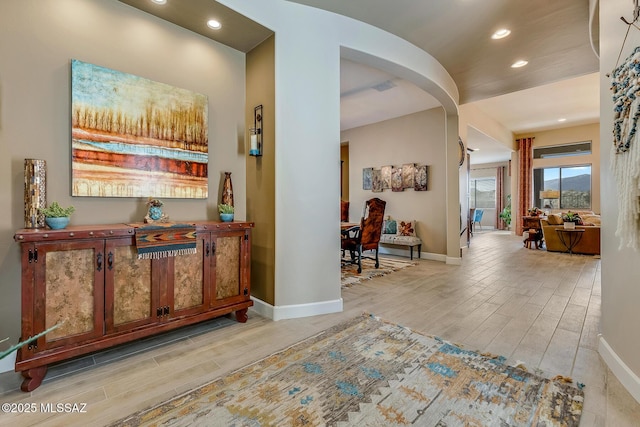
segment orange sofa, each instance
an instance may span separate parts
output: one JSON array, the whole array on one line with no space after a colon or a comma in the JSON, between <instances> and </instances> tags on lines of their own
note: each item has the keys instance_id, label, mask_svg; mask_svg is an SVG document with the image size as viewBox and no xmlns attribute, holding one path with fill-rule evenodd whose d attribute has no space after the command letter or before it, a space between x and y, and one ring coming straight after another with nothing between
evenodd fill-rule
<instances>
[{"instance_id":1,"label":"orange sofa","mask_svg":"<svg viewBox=\"0 0 640 427\"><path fill-rule=\"evenodd\" d=\"M585 230L580 241L572 250L573 253L596 255L600 255L600 226L599 215L590 214L592 215L581 215L585 224L594 224L592 225L575 225L576 229L583 229ZM567 249L561 241L556 229L564 227L560 215L550 215L546 219L542 218L540 221L542 229L545 245L548 251L567 252Z\"/></svg>"}]
</instances>

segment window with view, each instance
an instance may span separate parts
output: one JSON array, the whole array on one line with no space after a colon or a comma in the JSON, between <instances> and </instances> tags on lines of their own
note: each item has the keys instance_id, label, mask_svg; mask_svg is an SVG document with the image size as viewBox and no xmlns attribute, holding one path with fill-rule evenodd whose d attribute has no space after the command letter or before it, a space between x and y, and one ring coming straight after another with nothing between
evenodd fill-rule
<instances>
[{"instance_id":1,"label":"window with view","mask_svg":"<svg viewBox=\"0 0 640 427\"><path fill-rule=\"evenodd\" d=\"M581 166L575 166L544 168L534 169L533 174L534 186L534 205L544 210L555 209L591 209L591 165L583 165Z\"/></svg>"},{"instance_id":2,"label":"window with view","mask_svg":"<svg viewBox=\"0 0 640 427\"><path fill-rule=\"evenodd\" d=\"M495 178L471 178L470 183L470 208L496 208L496 182Z\"/></svg>"}]
</instances>

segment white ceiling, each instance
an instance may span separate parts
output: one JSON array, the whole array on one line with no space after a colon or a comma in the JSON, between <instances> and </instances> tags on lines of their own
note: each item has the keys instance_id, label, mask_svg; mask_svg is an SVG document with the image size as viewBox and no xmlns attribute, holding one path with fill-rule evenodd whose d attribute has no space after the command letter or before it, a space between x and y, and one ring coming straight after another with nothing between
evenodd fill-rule
<instances>
[{"instance_id":1,"label":"white ceiling","mask_svg":"<svg viewBox=\"0 0 640 427\"><path fill-rule=\"evenodd\" d=\"M289 0L353 18L380 28L407 40L432 55L451 75L459 90L461 104L471 102L596 72L599 68L598 60L591 46L589 12L589 0L332 0ZM501 27L512 30L509 36L500 40L492 40L490 36ZM526 59L529 63L526 67L514 69L509 66L519 59Z\"/></svg>"},{"instance_id":2,"label":"white ceiling","mask_svg":"<svg viewBox=\"0 0 640 427\"><path fill-rule=\"evenodd\" d=\"M526 133L599 122L599 72L586 75L470 103L516 134ZM341 59L341 129L345 130L441 106L436 99L413 84L381 71L346 59ZM470 128L467 132L467 147L478 150L471 153L471 164L478 164L507 161L511 156L511 151L501 144L476 129ZM567 120L559 122L560 117Z\"/></svg>"},{"instance_id":3,"label":"white ceiling","mask_svg":"<svg viewBox=\"0 0 640 427\"><path fill-rule=\"evenodd\" d=\"M371 24L404 38L434 56L452 76L460 92L460 104L472 103L516 134L599 121L598 60L591 46L591 40L598 44L598 33L588 31L598 28L597 21L589 19L590 15L597 18L598 10L590 14L588 0L393 0L288 0L338 13ZM439 106L433 97L409 83L390 75L343 59L341 90L341 127L345 129L404 115ZM247 53L274 32L260 25L213 0L173 0L160 7L147 0L119 0L125 3ZM482 148L472 154L472 164L505 159L505 153L480 132L468 130L468 146ZM203 24L202 16L216 16L223 24L223 30L209 31ZM501 40L491 40L490 35L503 26L512 30L511 36ZM530 63L523 68L513 69L509 65L518 59L526 59ZM568 119L563 124L556 121L561 117Z\"/></svg>"}]
</instances>

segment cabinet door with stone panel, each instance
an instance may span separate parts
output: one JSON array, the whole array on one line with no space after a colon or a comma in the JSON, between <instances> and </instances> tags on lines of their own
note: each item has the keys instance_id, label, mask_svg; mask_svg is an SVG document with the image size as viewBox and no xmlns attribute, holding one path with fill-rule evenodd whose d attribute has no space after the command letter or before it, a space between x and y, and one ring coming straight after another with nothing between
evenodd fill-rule
<instances>
[{"instance_id":1,"label":"cabinet door with stone panel","mask_svg":"<svg viewBox=\"0 0 640 427\"><path fill-rule=\"evenodd\" d=\"M159 267L154 268L158 260L138 259L137 251L132 238L108 240L106 244L105 293L105 305L106 333L113 333L132 329L162 320L164 313L159 297L158 287L161 280Z\"/></svg>"},{"instance_id":2,"label":"cabinet door with stone panel","mask_svg":"<svg viewBox=\"0 0 640 427\"><path fill-rule=\"evenodd\" d=\"M57 324L61 326L42 337L33 347L35 351L40 351L91 340L102 336L104 324L103 308L104 302L104 240L82 241L47 243L36 243L26 250L33 251L33 262L30 264L34 270L34 286L32 319L35 333L40 332Z\"/></svg>"},{"instance_id":3,"label":"cabinet door with stone panel","mask_svg":"<svg viewBox=\"0 0 640 427\"><path fill-rule=\"evenodd\" d=\"M208 233L203 236L199 235L197 241L196 254L177 255L168 259L169 265L169 276L173 278L172 282L173 286L173 292L169 292L169 296L174 299L169 304L172 309L171 317L173 318L195 314L207 311L206 303L208 288L205 284L205 274L204 261L211 251L210 243L208 237Z\"/></svg>"},{"instance_id":4,"label":"cabinet door with stone panel","mask_svg":"<svg viewBox=\"0 0 640 427\"><path fill-rule=\"evenodd\" d=\"M248 236L249 230L231 230L212 233L211 238L212 249L210 282L211 286L210 307L218 307L248 300L250 299L249 268L249 243Z\"/></svg>"}]
</instances>

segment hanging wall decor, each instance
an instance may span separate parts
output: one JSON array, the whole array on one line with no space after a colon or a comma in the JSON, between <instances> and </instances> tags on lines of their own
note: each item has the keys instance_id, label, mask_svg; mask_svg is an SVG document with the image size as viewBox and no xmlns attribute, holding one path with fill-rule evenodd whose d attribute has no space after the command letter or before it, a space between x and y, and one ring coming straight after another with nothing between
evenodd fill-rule
<instances>
[{"instance_id":1,"label":"hanging wall decor","mask_svg":"<svg viewBox=\"0 0 640 427\"><path fill-rule=\"evenodd\" d=\"M428 171L428 167L425 165L419 165L421 166L416 166L415 171L415 178L414 191L426 191L427 189Z\"/></svg>"},{"instance_id":2,"label":"hanging wall decor","mask_svg":"<svg viewBox=\"0 0 640 427\"><path fill-rule=\"evenodd\" d=\"M404 189L413 188L414 186L414 179L415 163L402 164L402 179L403 183L402 184Z\"/></svg>"},{"instance_id":3,"label":"hanging wall decor","mask_svg":"<svg viewBox=\"0 0 640 427\"><path fill-rule=\"evenodd\" d=\"M391 187L391 182L392 168L391 164L386 166L382 166L381 168L381 172L382 188L385 189L390 189Z\"/></svg>"},{"instance_id":4,"label":"hanging wall decor","mask_svg":"<svg viewBox=\"0 0 640 427\"><path fill-rule=\"evenodd\" d=\"M72 196L110 197L208 198L208 100L207 96L136 76L75 60L71 60L72 114Z\"/></svg>"},{"instance_id":5,"label":"hanging wall decor","mask_svg":"<svg viewBox=\"0 0 640 427\"><path fill-rule=\"evenodd\" d=\"M626 246L638 250L640 242L640 143L637 130L638 120L640 116L640 47L637 47L624 63L615 69L611 75L614 107L613 147L611 153L611 167L616 181L618 197L618 216L616 234L620 239L620 248Z\"/></svg>"},{"instance_id":6,"label":"hanging wall decor","mask_svg":"<svg viewBox=\"0 0 640 427\"><path fill-rule=\"evenodd\" d=\"M399 168L393 167L392 170L391 184L391 188L393 192L400 192L404 190L403 183L402 168Z\"/></svg>"},{"instance_id":7,"label":"hanging wall decor","mask_svg":"<svg viewBox=\"0 0 640 427\"><path fill-rule=\"evenodd\" d=\"M363 168L363 190L371 190L372 188L372 176L373 168Z\"/></svg>"},{"instance_id":8,"label":"hanging wall decor","mask_svg":"<svg viewBox=\"0 0 640 427\"><path fill-rule=\"evenodd\" d=\"M46 207L46 163L44 160L30 159L24 159L24 216L25 228L41 228L45 226L45 217L39 210Z\"/></svg>"},{"instance_id":9,"label":"hanging wall decor","mask_svg":"<svg viewBox=\"0 0 640 427\"><path fill-rule=\"evenodd\" d=\"M382 174L380 169L373 169L372 172L372 189L371 187L372 192L382 192L383 190Z\"/></svg>"}]
</instances>

